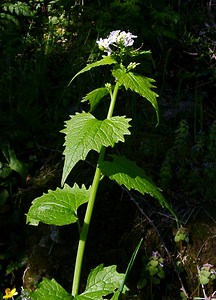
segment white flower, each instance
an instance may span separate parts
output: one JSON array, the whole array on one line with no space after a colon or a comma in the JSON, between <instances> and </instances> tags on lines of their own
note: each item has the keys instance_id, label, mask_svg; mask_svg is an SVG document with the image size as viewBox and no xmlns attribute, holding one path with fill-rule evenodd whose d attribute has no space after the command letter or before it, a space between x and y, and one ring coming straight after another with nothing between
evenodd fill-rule
<instances>
[{"instance_id":1,"label":"white flower","mask_svg":"<svg viewBox=\"0 0 216 300\"><path fill-rule=\"evenodd\" d=\"M112 45L113 46L120 48L123 46L126 47L132 46L134 42L134 38L136 38L138 37L132 34L132 33L119 30L111 31L108 37L104 39L100 38L97 42L98 45L100 50L107 52L108 55L111 55L112 51L113 51L110 46Z\"/></svg>"},{"instance_id":2,"label":"white flower","mask_svg":"<svg viewBox=\"0 0 216 300\"><path fill-rule=\"evenodd\" d=\"M121 31L119 30L115 30L117 31L112 31L108 37L109 43L112 44L116 44L118 39L118 37Z\"/></svg>"},{"instance_id":3,"label":"white flower","mask_svg":"<svg viewBox=\"0 0 216 300\"><path fill-rule=\"evenodd\" d=\"M121 32L120 32L117 38L117 44L122 43L123 43L123 44L125 47L132 46L134 42L133 38L137 38L138 37L129 32L125 33L127 32L123 31Z\"/></svg>"},{"instance_id":4,"label":"white flower","mask_svg":"<svg viewBox=\"0 0 216 300\"><path fill-rule=\"evenodd\" d=\"M105 39L100 38L98 41L96 41L98 45L100 50L107 52L108 55L110 55L112 51L109 46L110 44L109 40L107 38Z\"/></svg>"}]
</instances>

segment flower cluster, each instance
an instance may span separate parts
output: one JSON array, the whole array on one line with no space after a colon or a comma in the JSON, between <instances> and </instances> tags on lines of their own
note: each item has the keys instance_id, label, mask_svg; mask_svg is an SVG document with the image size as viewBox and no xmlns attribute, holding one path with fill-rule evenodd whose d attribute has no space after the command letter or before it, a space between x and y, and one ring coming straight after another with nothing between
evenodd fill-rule
<instances>
[{"instance_id":1,"label":"flower cluster","mask_svg":"<svg viewBox=\"0 0 216 300\"><path fill-rule=\"evenodd\" d=\"M111 46L113 46L119 48L132 46L134 42L134 38L136 38L138 37L132 34L132 33L119 30L115 30L117 31L112 31L107 38L104 39L100 38L97 42L99 49L107 53L108 56L112 54L113 50L112 51Z\"/></svg>"}]
</instances>

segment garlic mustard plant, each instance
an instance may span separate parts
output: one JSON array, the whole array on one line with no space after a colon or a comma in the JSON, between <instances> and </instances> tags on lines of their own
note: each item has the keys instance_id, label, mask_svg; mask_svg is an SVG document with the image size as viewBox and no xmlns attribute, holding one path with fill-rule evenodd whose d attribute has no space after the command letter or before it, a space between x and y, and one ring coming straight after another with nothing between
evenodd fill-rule
<instances>
[{"instance_id":1,"label":"garlic mustard plant","mask_svg":"<svg viewBox=\"0 0 216 300\"><path fill-rule=\"evenodd\" d=\"M160 191L146 175L145 171L136 165L136 163L122 156L114 154L108 156L106 152L108 147L113 147L119 142L125 142L125 136L130 135L130 124L131 118L115 115L115 106L120 89L131 90L150 102L155 109L158 122L158 112L157 95L154 91L154 80L134 72L138 64L133 60L139 55L144 55L150 52L133 48L134 39L138 37L129 32L117 30L111 32L108 37L104 39L100 38L97 42L99 49L105 53L100 60L89 64L76 74L71 81L75 80L79 75L99 67L107 66L111 68L111 79L104 86L96 88L83 97L82 101L88 101L90 105L89 111L71 115L69 120L65 122L65 128L61 131L65 136L65 148L63 153L65 157L61 182L61 186L35 199L27 214L27 223L36 226L41 222L51 225L60 226L77 223L79 231L79 240L72 284L72 290L70 294L54 280L44 278L37 289L29 295L34 300L52 299L77 300L106 299L107 295L113 300L118 300L121 293L126 293L127 289L125 281L136 255L133 255L125 274L117 273L115 265L106 267L102 264L90 271L84 291L80 291L80 282L83 258L90 224L98 188L105 177L127 188L136 190L142 194L148 194L156 199L176 217L175 213ZM91 186L87 187L83 184L80 188L76 182L72 187L67 184L67 178L79 160L85 160L91 150L98 152L98 158ZM95 108L104 97L109 103L107 117L102 120L97 119L93 114ZM83 220L79 219L78 209L82 205L86 205L86 212ZM132 61L128 64L129 57Z\"/></svg>"}]
</instances>

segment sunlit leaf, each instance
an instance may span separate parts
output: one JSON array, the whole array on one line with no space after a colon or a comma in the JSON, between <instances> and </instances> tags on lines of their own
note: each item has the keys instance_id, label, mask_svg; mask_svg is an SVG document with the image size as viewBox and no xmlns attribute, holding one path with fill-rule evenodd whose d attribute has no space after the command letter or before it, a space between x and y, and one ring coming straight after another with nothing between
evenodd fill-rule
<instances>
[{"instance_id":1,"label":"sunlit leaf","mask_svg":"<svg viewBox=\"0 0 216 300\"><path fill-rule=\"evenodd\" d=\"M35 291L30 294L30 299L33 300L70 300L74 299L62 286L57 283L54 279L50 280L46 278L44 278L37 289Z\"/></svg>"},{"instance_id":2,"label":"sunlit leaf","mask_svg":"<svg viewBox=\"0 0 216 300\"><path fill-rule=\"evenodd\" d=\"M73 77L69 83L69 86L73 80L78 76L81 74L91 70L93 68L101 66L115 64L117 63L115 59L110 56L104 56L101 60L94 62L90 64L89 64L81 70Z\"/></svg>"},{"instance_id":3,"label":"sunlit leaf","mask_svg":"<svg viewBox=\"0 0 216 300\"><path fill-rule=\"evenodd\" d=\"M77 211L78 207L87 202L89 198L90 192L90 188L87 190L84 185L80 188L76 183L72 188L66 184L63 189L58 188L55 190L49 190L48 193L44 194L33 201L28 213L27 214L27 222L31 225L37 225L41 222L52 225L57 225L61 226L77 222Z\"/></svg>"},{"instance_id":4,"label":"sunlit leaf","mask_svg":"<svg viewBox=\"0 0 216 300\"><path fill-rule=\"evenodd\" d=\"M155 80L150 78L145 77L132 72L128 72L124 69L120 68L115 68L112 73L118 82L126 88L126 90L129 89L137 93L148 100L152 105L155 109L157 118L157 124L159 121L159 113L157 99L158 95L151 89L156 87L152 84L156 81Z\"/></svg>"},{"instance_id":5,"label":"sunlit leaf","mask_svg":"<svg viewBox=\"0 0 216 300\"><path fill-rule=\"evenodd\" d=\"M116 289L119 289L122 282L124 278L124 274L118 273L116 270L116 266L114 265L106 267L103 267L103 264L102 264L90 271L90 273L87 280L87 284L84 292L81 294L75 297L75 300L100 300L104 299L104 297L115 292ZM126 286L124 292L127 290Z\"/></svg>"},{"instance_id":6,"label":"sunlit leaf","mask_svg":"<svg viewBox=\"0 0 216 300\"><path fill-rule=\"evenodd\" d=\"M138 191L142 194L149 194L153 197L158 200L163 207L165 207L177 218L175 213L171 207L162 194L159 188L155 186L155 185L145 174L144 170L136 165L135 163L129 160L122 156L112 155L113 161L105 161L100 164L100 168L103 174L107 176L112 180L116 181L119 185L123 185L129 190L133 189Z\"/></svg>"},{"instance_id":7,"label":"sunlit leaf","mask_svg":"<svg viewBox=\"0 0 216 300\"><path fill-rule=\"evenodd\" d=\"M90 105L90 112L93 111L96 106L100 101L102 98L108 94L109 94L109 92L107 88L105 87L101 88L99 88L92 91L85 96L82 100L82 102L89 101Z\"/></svg>"},{"instance_id":8,"label":"sunlit leaf","mask_svg":"<svg viewBox=\"0 0 216 300\"><path fill-rule=\"evenodd\" d=\"M78 113L72 116L70 120L66 122L66 128L62 132L66 134L65 141L65 151L64 149L65 161L63 170L62 181L63 185L67 177L75 165L79 160L85 160L86 157L90 150L94 150L100 152L102 146L108 147L109 146L113 147L115 143L120 142L118 141L124 142L124 135L129 135L130 131L127 129L130 127L129 122L131 119L126 118L123 116L120 117L118 116L103 120L97 120L94 116L89 113Z\"/></svg>"},{"instance_id":9,"label":"sunlit leaf","mask_svg":"<svg viewBox=\"0 0 216 300\"><path fill-rule=\"evenodd\" d=\"M208 283L209 282L209 278L206 277L202 275L200 275L199 278L200 283L204 285Z\"/></svg>"},{"instance_id":10,"label":"sunlit leaf","mask_svg":"<svg viewBox=\"0 0 216 300\"><path fill-rule=\"evenodd\" d=\"M117 300L122 299L120 297L121 293L118 289L117 291L115 291L111 299L112 300Z\"/></svg>"}]
</instances>

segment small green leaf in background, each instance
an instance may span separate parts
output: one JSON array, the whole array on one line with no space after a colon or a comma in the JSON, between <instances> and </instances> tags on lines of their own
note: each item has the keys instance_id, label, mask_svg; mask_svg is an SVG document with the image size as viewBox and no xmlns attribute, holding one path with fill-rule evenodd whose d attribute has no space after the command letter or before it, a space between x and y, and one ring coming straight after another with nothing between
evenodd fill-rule
<instances>
[{"instance_id":1,"label":"small green leaf in background","mask_svg":"<svg viewBox=\"0 0 216 300\"><path fill-rule=\"evenodd\" d=\"M75 78L81 74L91 70L93 68L101 66L115 64L117 63L115 59L110 56L104 56L101 60L94 62L90 64L89 64L77 73L71 80L69 84L70 86L70 84Z\"/></svg>"},{"instance_id":2,"label":"small green leaf in background","mask_svg":"<svg viewBox=\"0 0 216 300\"><path fill-rule=\"evenodd\" d=\"M204 285L208 283L209 282L209 278L203 275L200 275L199 278L200 283Z\"/></svg>"},{"instance_id":3,"label":"small green leaf in background","mask_svg":"<svg viewBox=\"0 0 216 300\"><path fill-rule=\"evenodd\" d=\"M9 168L8 164L4 163L3 165L0 161L0 177L2 178L6 178L10 175L12 171L10 167Z\"/></svg>"},{"instance_id":4,"label":"small green leaf in background","mask_svg":"<svg viewBox=\"0 0 216 300\"><path fill-rule=\"evenodd\" d=\"M15 150L9 149L9 159L10 157L9 166L10 168L15 171L19 174L20 174L21 177L24 178L27 176L27 169L25 165L19 160L17 158L14 151Z\"/></svg>"},{"instance_id":5,"label":"small green leaf in background","mask_svg":"<svg viewBox=\"0 0 216 300\"><path fill-rule=\"evenodd\" d=\"M114 77L118 80L119 84L124 86L126 90L129 89L137 93L148 100L152 105L155 109L157 118L157 125L159 121L159 112L157 100L158 95L153 91L152 92L152 88L156 88L155 87L152 83L156 82L153 79L145 77L142 76L132 72L128 72L125 70L121 68L116 68L118 69L114 69L112 73Z\"/></svg>"},{"instance_id":6,"label":"small green leaf in background","mask_svg":"<svg viewBox=\"0 0 216 300\"><path fill-rule=\"evenodd\" d=\"M115 180L119 185L123 185L129 190L134 189L138 191L144 195L145 193L149 194L160 202L161 206L166 208L177 218L175 213L160 191L160 189L153 184L149 178L145 174L144 170L136 165L134 162L129 160L124 157L115 155L111 155L113 162L106 161L102 162L99 167L104 175L108 176L111 180Z\"/></svg>"},{"instance_id":7,"label":"small green leaf in background","mask_svg":"<svg viewBox=\"0 0 216 300\"><path fill-rule=\"evenodd\" d=\"M104 297L115 292L115 290L120 288L121 284L124 279L124 274L118 273L116 270L116 265L105 267L101 264L91 271L89 275L87 280L87 284L84 292L81 294L75 297L75 300L100 300L104 299ZM124 293L127 289L125 286Z\"/></svg>"},{"instance_id":8,"label":"small green leaf in background","mask_svg":"<svg viewBox=\"0 0 216 300\"><path fill-rule=\"evenodd\" d=\"M158 273L158 269L153 266L149 265L151 266L148 266L148 269L150 276L153 276Z\"/></svg>"},{"instance_id":9,"label":"small green leaf in background","mask_svg":"<svg viewBox=\"0 0 216 300\"><path fill-rule=\"evenodd\" d=\"M12 170L16 172L24 179L27 175L27 169L24 163L23 163L18 159L17 158L15 153L13 149L8 145L3 148L2 151L7 161L8 167ZM3 171L2 176L3 177L4 175L5 173ZM6 170L5 168L4 170Z\"/></svg>"},{"instance_id":10,"label":"small green leaf in background","mask_svg":"<svg viewBox=\"0 0 216 300\"><path fill-rule=\"evenodd\" d=\"M42 196L37 198L33 201L28 213L27 214L27 222L31 225L38 225L40 221L46 224L60 226L69 224L74 223L78 220L77 214L77 210L79 206L87 202L89 198L90 192L90 188L87 190L84 185L80 188L76 183L72 188L66 184L63 189L57 188L55 191L49 190L47 194L43 194Z\"/></svg>"},{"instance_id":11,"label":"small green leaf in background","mask_svg":"<svg viewBox=\"0 0 216 300\"><path fill-rule=\"evenodd\" d=\"M54 279L50 280L46 278L44 278L37 289L33 292L30 295L30 299L33 300L70 300L75 299L66 291L65 291L63 287L57 283Z\"/></svg>"},{"instance_id":12,"label":"small green leaf in background","mask_svg":"<svg viewBox=\"0 0 216 300\"><path fill-rule=\"evenodd\" d=\"M94 150L100 152L102 146L108 147L109 146L113 147L115 143L120 142L118 141L124 142L124 135L130 135L130 131L127 129L130 127L129 123L130 119L123 116L120 117L118 116L103 120L104 121L98 120L91 114L82 112L72 116L70 120L66 122L66 128L60 132L62 132L66 134L64 146L65 146L64 154L65 156L65 161L63 170L62 181L62 185L63 185L67 177L75 165L79 160L85 160L86 157L90 150Z\"/></svg>"},{"instance_id":13,"label":"small green leaf in background","mask_svg":"<svg viewBox=\"0 0 216 300\"><path fill-rule=\"evenodd\" d=\"M90 110L89 110L90 112L93 111L96 106L100 101L102 98L108 94L109 94L109 92L107 88L105 87L101 88L99 88L92 91L87 94L82 100L82 102L89 101L90 105Z\"/></svg>"}]
</instances>

